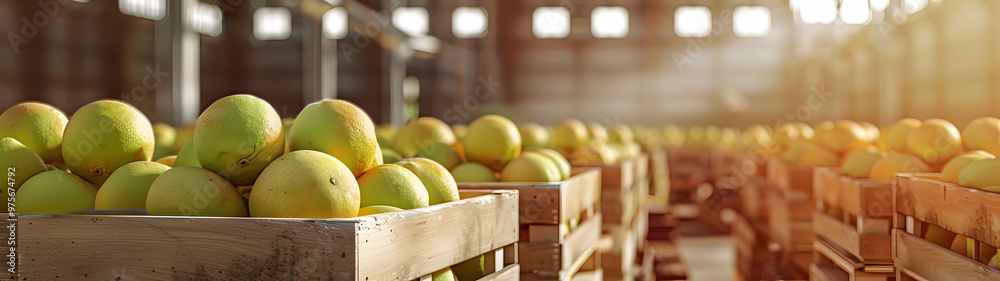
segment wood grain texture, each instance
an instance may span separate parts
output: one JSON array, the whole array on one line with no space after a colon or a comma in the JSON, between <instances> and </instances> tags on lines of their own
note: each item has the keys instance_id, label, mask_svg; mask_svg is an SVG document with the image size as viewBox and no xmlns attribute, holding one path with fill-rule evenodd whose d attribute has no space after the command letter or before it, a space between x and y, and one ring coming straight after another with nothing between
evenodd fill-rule
<instances>
[{"instance_id":1,"label":"wood grain texture","mask_svg":"<svg viewBox=\"0 0 1000 281\"><path fill-rule=\"evenodd\" d=\"M599 215L584 222L574 231L570 233L563 243L555 243L550 241L519 243L519 263L524 273L533 273L543 279L552 278L556 279L570 277L580 268L587 259L594 255L600 235L601 220Z\"/></svg>"},{"instance_id":2,"label":"wood grain texture","mask_svg":"<svg viewBox=\"0 0 1000 281\"><path fill-rule=\"evenodd\" d=\"M872 264L891 264L891 236L887 235L864 235L859 233L855 228L827 215L817 212L814 216L813 225L816 235L823 238L838 248L845 250L863 263Z\"/></svg>"},{"instance_id":3,"label":"wood grain texture","mask_svg":"<svg viewBox=\"0 0 1000 281\"><path fill-rule=\"evenodd\" d=\"M489 183L458 183L458 189L463 190L468 189L491 190L520 190L520 224L545 224L556 225L567 223L571 218L578 217L588 209L594 212L600 212L599 205L601 194L601 173L599 169L593 168L573 168L573 176L563 182L549 183L507 183L503 182Z\"/></svg>"},{"instance_id":4,"label":"wood grain texture","mask_svg":"<svg viewBox=\"0 0 1000 281\"><path fill-rule=\"evenodd\" d=\"M919 280L950 280L973 281L1000 280L1000 271L970 259L898 229L894 229L893 233L894 239L894 250L893 259L896 267Z\"/></svg>"},{"instance_id":5,"label":"wood grain texture","mask_svg":"<svg viewBox=\"0 0 1000 281\"><path fill-rule=\"evenodd\" d=\"M354 280L367 278L373 280L415 280L436 270L517 242L517 192L497 191L485 195L413 210L348 219L201 218L183 217L69 215L24 215L19 220L21 276L30 280L109 280L133 278L156 280L195 279L271 280L308 279Z\"/></svg>"},{"instance_id":6,"label":"wood grain texture","mask_svg":"<svg viewBox=\"0 0 1000 281\"><path fill-rule=\"evenodd\" d=\"M896 212L905 216L911 216L917 220L939 226L948 230L994 246L1000 246L1000 194L939 181L936 174L898 174L895 178L894 193Z\"/></svg>"},{"instance_id":7,"label":"wood grain texture","mask_svg":"<svg viewBox=\"0 0 1000 281\"><path fill-rule=\"evenodd\" d=\"M825 203L839 208L853 215L866 218L889 219L892 215L892 181L885 181L853 178L842 174L839 168L827 167L816 167L814 178L814 193L817 200L821 200Z\"/></svg>"},{"instance_id":8,"label":"wood grain texture","mask_svg":"<svg viewBox=\"0 0 1000 281\"><path fill-rule=\"evenodd\" d=\"M483 277L476 281L518 281L520 277L520 266L517 264L511 264L498 271Z\"/></svg>"}]
</instances>

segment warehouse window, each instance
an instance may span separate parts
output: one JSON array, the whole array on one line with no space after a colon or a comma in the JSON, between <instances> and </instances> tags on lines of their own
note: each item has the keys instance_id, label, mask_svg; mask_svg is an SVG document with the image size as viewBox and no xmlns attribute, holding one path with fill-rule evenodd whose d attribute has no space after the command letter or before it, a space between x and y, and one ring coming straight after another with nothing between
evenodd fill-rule
<instances>
[{"instance_id":1,"label":"warehouse window","mask_svg":"<svg viewBox=\"0 0 1000 281\"><path fill-rule=\"evenodd\" d=\"M197 2L184 16L189 27L193 30L204 35L215 37L219 36L222 31L222 10L217 6L201 2Z\"/></svg>"},{"instance_id":2,"label":"warehouse window","mask_svg":"<svg viewBox=\"0 0 1000 281\"><path fill-rule=\"evenodd\" d=\"M166 4L165 0L119 0L119 9L124 14L157 21L165 17L166 10Z\"/></svg>"},{"instance_id":3,"label":"warehouse window","mask_svg":"<svg viewBox=\"0 0 1000 281\"><path fill-rule=\"evenodd\" d=\"M564 7L539 7L534 10L532 17L532 31L536 38L564 38L568 36L570 32L570 14L568 9Z\"/></svg>"},{"instance_id":4,"label":"warehouse window","mask_svg":"<svg viewBox=\"0 0 1000 281\"><path fill-rule=\"evenodd\" d=\"M928 0L903 0L902 3L903 9L906 13L911 14L915 13L926 8L928 4Z\"/></svg>"},{"instance_id":5,"label":"warehouse window","mask_svg":"<svg viewBox=\"0 0 1000 281\"><path fill-rule=\"evenodd\" d=\"M287 8L281 7L266 7L259 8L254 12L253 19L253 33L255 38L259 40L284 40L290 37L291 33L291 13Z\"/></svg>"},{"instance_id":6,"label":"warehouse window","mask_svg":"<svg viewBox=\"0 0 1000 281\"><path fill-rule=\"evenodd\" d=\"M422 7L403 7L395 9L392 13L392 23L396 28L410 36L415 37L421 37L427 35L429 28L429 20L428 11Z\"/></svg>"},{"instance_id":7,"label":"warehouse window","mask_svg":"<svg viewBox=\"0 0 1000 281\"><path fill-rule=\"evenodd\" d=\"M710 8L703 6L683 6L676 9L674 19L675 17L674 26L675 34L681 37L707 37L712 31L712 18Z\"/></svg>"},{"instance_id":8,"label":"warehouse window","mask_svg":"<svg viewBox=\"0 0 1000 281\"><path fill-rule=\"evenodd\" d=\"M800 1L800 15L803 22L807 24L828 24L832 23L836 20L838 12L836 0L812 0L808 1Z\"/></svg>"},{"instance_id":9,"label":"warehouse window","mask_svg":"<svg viewBox=\"0 0 1000 281\"><path fill-rule=\"evenodd\" d=\"M869 8L868 0L843 0L839 9L839 16L844 23L849 24L867 24L871 19L871 11Z\"/></svg>"},{"instance_id":10,"label":"warehouse window","mask_svg":"<svg viewBox=\"0 0 1000 281\"><path fill-rule=\"evenodd\" d=\"M595 7L591 16L591 31L593 36L597 38L623 38L627 36L629 31L629 17L627 9L619 6L615 7L607 6Z\"/></svg>"},{"instance_id":11,"label":"warehouse window","mask_svg":"<svg viewBox=\"0 0 1000 281\"><path fill-rule=\"evenodd\" d=\"M453 13L452 18L452 27L454 35L459 38L478 38L486 34L488 24L486 10L479 7L457 7Z\"/></svg>"},{"instance_id":12,"label":"warehouse window","mask_svg":"<svg viewBox=\"0 0 1000 281\"><path fill-rule=\"evenodd\" d=\"M869 4L872 10L877 11L883 11L888 8L889 4L890 4L890 0L869 0Z\"/></svg>"},{"instance_id":13,"label":"warehouse window","mask_svg":"<svg viewBox=\"0 0 1000 281\"><path fill-rule=\"evenodd\" d=\"M763 37L769 34L771 27L771 15L769 9L764 6L742 6L735 9L733 15L733 31L736 36L741 37Z\"/></svg>"},{"instance_id":14,"label":"warehouse window","mask_svg":"<svg viewBox=\"0 0 1000 281\"><path fill-rule=\"evenodd\" d=\"M322 20L323 32L325 38L334 40L338 39L342 39L346 37L348 33L348 15L346 9L343 7L335 7L325 12Z\"/></svg>"}]
</instances>

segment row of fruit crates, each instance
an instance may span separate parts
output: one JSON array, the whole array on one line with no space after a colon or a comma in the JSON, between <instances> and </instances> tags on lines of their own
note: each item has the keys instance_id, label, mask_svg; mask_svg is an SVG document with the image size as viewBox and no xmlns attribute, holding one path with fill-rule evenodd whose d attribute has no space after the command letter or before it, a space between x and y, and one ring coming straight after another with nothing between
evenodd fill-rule
<instances>
[{"instance_id":1,"label":"row of fruit crates","mask_svg":"<svg viewBox=\"0 0 1000 281\"><path fill-rule=\"evenodd\" d=\"M17 218L18 268L22 280L132 280L136 279L233 280L289 280L293 279L376 280L423 280L435 272L481 256L485 276L477 280L518 280L518 192L513 190L464 190L460 192L462 200L418 209L345 219L217 218L152 216L95 212L61 215L25 215Z\"/></svg>"}]
</instances>

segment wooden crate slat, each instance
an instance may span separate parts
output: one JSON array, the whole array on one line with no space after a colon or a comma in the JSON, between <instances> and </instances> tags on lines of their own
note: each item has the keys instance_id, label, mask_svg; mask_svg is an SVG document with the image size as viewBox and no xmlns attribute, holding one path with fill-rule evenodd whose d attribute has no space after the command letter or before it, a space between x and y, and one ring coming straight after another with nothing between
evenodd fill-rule
<instances>
[{"instance_id":1,"label":"wooden crate slat","mask_svg":"<svg viewBox=\"0 0 1000 281\"><path fill-rule=\"evenodd\" d=\"M837 246L847 251L865 263L891 263L891 236L887 235L865 235L858 233L857 229L851 227L836 219L824 214L817 212L814 216L813 224L816 235L825 239Z\"/></svg>"},{"instance_id":2,"label":"wooden crate slat","mask_svg":"<svg viewBox=\"0 0 1000 281\"><path fill-rule=\"evenodd\" d=\"M775 158L768 159L768 173L767 177L770 182L780 189L791 191L793 190L805 192L810 195L813 190L813 172L814 166L802 165L784 162L783 160Z\"/></svg>"},{"instance_id":3,"label":"wooden crate slat","mask_svg":"<svg viewBox=\"0 0 1000 281\"><path fill-rule=\"evenodd\" d=\"M87 278L105 280L131 276L143 279L271 279L275 280L322 277L340 279L413 280L436 270L517 242L517 192L497 191L484 196L402 212L347 219L198 218L184 217L65 215L24 215L19 220L21 276L30 280L79 279Z\"/></svg>"},{"instance_id":4,"label":"wooden crate slat","mask_svg":"<svg viewBox=\"0 0 1000 281\"><path fill-rule=\"evenodd\" d=\"M895 195L895 204L897 212L904 215L911 216L920 221L927 222L991 245L1000 245L1000 194L980 190L939 181L936 174L898 174L896 178Z\"/></svg>"},{"instance_id":5,"label":"wooden crate slat","mask_svg":"<svg viewBox=\"0 0 1000 281\"><path fill-rule=\"evenodd\" d=\"M568 276L573 276L590 257L595 253L597 241L600 237L600 215L586 221L578 227L576 231L570 233L564 243L536 242L519 243L519 262L525 271L534 273L543 278L560 278Z\"/></svg>"},{"instance_id":6,"label":"wooden crate slat","mask_svg":"<svg viewBox=\"0 0 1000 281\"><path fill-rule=\"evenodd\" d=\"M511 264L498 271L483 277L476 281L518 281L520 274L520 268L519 264Z\"/></svg>"},{"instance_id":7,"label":"wooden crate slat","mask_svg":"<svg viewBox=\"0 0 1000 281\"><path fill-rule=\"evenodd\" d=\"M1000 280L1000 270L994 269L934 244L898 229L893 229L894 242L894 253L893 257L896 267L903 271L908 271L912 275L917 275L926 280L968 280L973 281Z\"/></svg>"},{"instance_id":8,"label":"wooden crate slat","mask_svg":"<svg viewBox=\"0 0 1000 281\"><path fill-rule=\"evenodd\" d=\"M563 182L551 183L507 183L503 182L485 183L458 183L458 189L509 190L520 190L520 224L542 224L559 225L595 206L599 202L601 195L600 185L599 185L601 174L598 169L586 168L573 168L573 176Z\"/></svg>"}]
</instances>

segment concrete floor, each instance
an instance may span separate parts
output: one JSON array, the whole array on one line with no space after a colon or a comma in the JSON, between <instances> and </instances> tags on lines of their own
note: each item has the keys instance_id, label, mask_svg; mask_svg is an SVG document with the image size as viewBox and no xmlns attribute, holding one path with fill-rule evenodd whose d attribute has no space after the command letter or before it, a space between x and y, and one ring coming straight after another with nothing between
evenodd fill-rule
<instances>
[{"instance_id":1,"label":"concrete floor","mask_svg":"<svg viewBox=\"0 0 1000 281\"><path fill-rule=\"evenodd\" d=\"M677 245L681 259L687 268L689 281L730 281L735 280L736 275L735 270L735 248L734 241L728 236L683 236L678 239Z\"/></svg>"}]
</instances>

